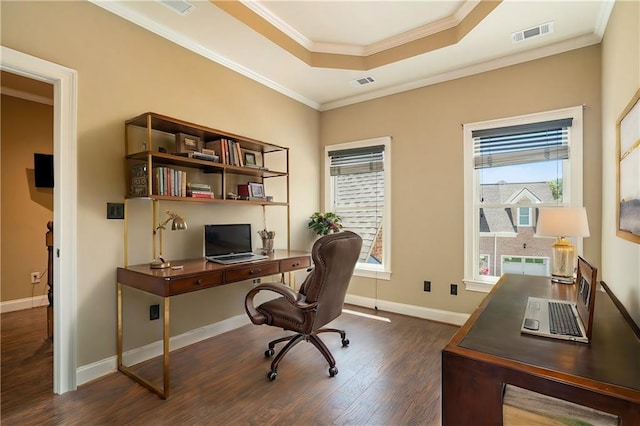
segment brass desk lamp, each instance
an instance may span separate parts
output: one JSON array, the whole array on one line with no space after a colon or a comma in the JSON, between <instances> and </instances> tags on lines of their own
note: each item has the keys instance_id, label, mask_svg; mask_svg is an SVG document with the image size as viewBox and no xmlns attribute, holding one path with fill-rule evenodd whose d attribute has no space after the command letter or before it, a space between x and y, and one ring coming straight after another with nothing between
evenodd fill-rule
<instances>
[{"instance_id":1,"label":"brass desk lamp","mask_svg":"<svg viewBox=\"0 0 640 426\"><path fill-rule=\"evenodd\" d=\"M162 232L167 224L171 221L171 230L187 230L187 224L182 216L167 210L165 213L169 216L167 219L156 227L153 232L154 240L158 234L159 244L159 254L156 259L155 247L154 243L154 257L150 265L150 269L163 269L171 267L170 262L165 261L162 256Z\"/></svg>"}]
</instances>

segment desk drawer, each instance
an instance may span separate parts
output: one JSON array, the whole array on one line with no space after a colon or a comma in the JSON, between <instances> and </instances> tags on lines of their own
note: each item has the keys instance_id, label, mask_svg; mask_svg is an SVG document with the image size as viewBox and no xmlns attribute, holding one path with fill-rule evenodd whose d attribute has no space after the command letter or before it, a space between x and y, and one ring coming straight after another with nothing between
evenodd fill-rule
<instances>
[{"instance_id":1,"label":"desk drawer","mask_svg":"<svg viewBox=\"0 0 640 426\"><path fill-rule=\"evenodd\" d=\"M182 278L171 281L170 286L170 291L172 295L194 291L223 284L223 278L221 270L204 275L201 275L188 278Z\"/></svg>"},{"instance_id":2,"label":"desk drawer","mask_svg":"<svg viewBox=\"0 0 640 426\"><path fill-rule=\"evenodd\" d=\"M252 265L237 269L228 271L225 271L225 282L227 283L240 281L268 275L279 274L279 264L275 261L270 263L263 263Z\"/></svg>"},{"instance_id":3,"label":"desk drawer","mask_svg":"<svg viewBox=\"0 0 640 426\"><path fill-rule=\"evenodd\" d=\"M310 258L307 256L302 256L304 257L293 258L280 261L280 272L286 272L291 271L299 269L308 268L310 265Z\"/></svg>"}]
</instances>

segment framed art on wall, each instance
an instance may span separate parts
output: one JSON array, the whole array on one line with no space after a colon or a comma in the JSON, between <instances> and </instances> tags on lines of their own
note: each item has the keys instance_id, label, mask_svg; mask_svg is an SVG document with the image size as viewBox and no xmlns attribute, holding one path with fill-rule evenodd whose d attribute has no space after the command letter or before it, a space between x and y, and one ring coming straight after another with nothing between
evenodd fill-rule
<instances>
[{"instance_id":1,"label":"framed art on wall","mask_svg":"<svg viewBox=\"0 0 640 426\"><path fill-rule=\"evenodd\" d=\"M616 148L617 176L617 236L636 243L640 243L640 90L639 88L616 122L616 135L617 139Z\"/></svg>"}]
</instances>

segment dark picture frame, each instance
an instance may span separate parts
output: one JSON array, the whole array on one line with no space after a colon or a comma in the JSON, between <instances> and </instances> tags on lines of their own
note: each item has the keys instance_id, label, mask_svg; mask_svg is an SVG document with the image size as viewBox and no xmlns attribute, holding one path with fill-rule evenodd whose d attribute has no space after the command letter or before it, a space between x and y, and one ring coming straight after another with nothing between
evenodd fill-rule
<instances>
[{"instance_id":1,"label":"dark picture frame","mask_svg":"<svg viewBox=\"0 0 640 426\"><path fill-rule=\"evenodd\" d=\"M244 155L244 162L245 166L249 167L253 167L257 166L256 158L256 154L252 152L245 152Z\"/></svg>"},{"instance_id":2,"label":"dark picture frame","mask_svg":"<svg viewBox=\"0 0 640 426\"><path fill-rule=\"evenodd\" d=\"M625 108L616 123L616 143L617 191L616 220L617 224L616 235L621 238L640 244L640 186L638 179L640 172L640 90L639 88Z\"/></svg>"}]
</instances>

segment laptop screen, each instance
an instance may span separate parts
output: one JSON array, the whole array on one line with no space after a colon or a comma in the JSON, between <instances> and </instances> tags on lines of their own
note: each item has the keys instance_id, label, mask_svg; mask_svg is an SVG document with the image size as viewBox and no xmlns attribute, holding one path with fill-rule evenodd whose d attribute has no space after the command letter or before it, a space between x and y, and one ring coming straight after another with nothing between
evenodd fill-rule
<instances>
[{"instance_id":1,"label":"laptop screen","mask_svg":"<svg viewBox=\"0 0 640 426\"><path fill-rule=\"evenodd\" d=\"M591 339L591 336L594 313L597 278L597 268L594 267L581 257L578 257L577 286L577 296L576 305L579 315L582 320L587 332L587 337Z\"/></svg>"},{"instance_id":2,"label":"laptop screen","mask_svg":"<svg viewBox=\"0 0 640 426\"><path fill-rule=\"evenodd\" d=\"M246 253L252 251L251 236L251 224L229 224L219 225L204 225L205 256L215 256L226 255L236 253Z\"/></svg>"}]
</instances>

